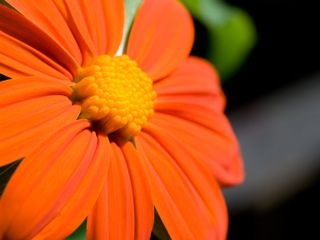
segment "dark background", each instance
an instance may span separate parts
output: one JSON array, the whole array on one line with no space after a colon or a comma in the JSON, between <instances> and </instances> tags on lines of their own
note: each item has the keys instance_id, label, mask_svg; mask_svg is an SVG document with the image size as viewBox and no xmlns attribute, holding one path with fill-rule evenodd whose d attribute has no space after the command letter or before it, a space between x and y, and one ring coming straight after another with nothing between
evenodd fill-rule
<instances>
[{"instance_id":1,"label":"dark background","mask_svg":"<svg viewBox=\"0 0 320 240\"><path fill-rule=\"evenodd\" d=\"M253 101L277 89L285 87L297 81L303 81L304 78L320 71L319 58L320 48L319 23L319 14L320 8L316 6L318 1L310 0L301 1L287 0L225 0L226 3L244 10L250 15L256 27L258 37L258 41L244 65L230 80L223 84L223 88L228 98L227 110L235 108L249 101ZM195 44L191 54L205 57L206 53L206 47L203 40L207 38L206 29L195 18L196 35Z\"/></svg>"},{"instance_id":2,"label":"dark background","mask_svg":"<svg viewBox=\"0 0 320 240\"><path fill-rule=\"evenodd\" d=\"M320 8L316 6L317 1L309 0L304 1L284 0L226 0L229 4L242 8L251 16L255 24L258 36L258 42L245 65L233 78L224 85L224 89L228 99L228 109L236 107L245 102L254 100L276 89L283 88L297 81L303 81L304 78L320 70L319 58L320 50L320 37L317 33L319 30L319 12Z\"/></svg>"},{"instance_id":3,"label":"dark background","mask_svg":"<svg viewBox=\"0 0 320 240\"><path fill-rule=\"evenodd\" d=\"M251 53L247 61L238 73L222 85L227 98L227 113L263 97L276 90L283 89L295 83L300 82L312 75L320 72L319 56L320 52L318 31L319 31L319 9L316 5L317 1L310 0L304 1L276 0L227 0L225 2L243 9L251 16L255 24L258 35L258 43ZM320 212L320 198L317 194L320 190L320 177L289 198L265 211L256 211L250 208L235 213L230 211L230 223L228 240L244 239L248 240L255 239L261 240L266 239L278 240L287 239L320 239L318 231L318 219L311 220L309 215L318 216ZM196 40L193 54L205 56L205 47L199 45L200 39L206 37L206 32L199 22L196 22Z\"/></svg>"}]
</instances>

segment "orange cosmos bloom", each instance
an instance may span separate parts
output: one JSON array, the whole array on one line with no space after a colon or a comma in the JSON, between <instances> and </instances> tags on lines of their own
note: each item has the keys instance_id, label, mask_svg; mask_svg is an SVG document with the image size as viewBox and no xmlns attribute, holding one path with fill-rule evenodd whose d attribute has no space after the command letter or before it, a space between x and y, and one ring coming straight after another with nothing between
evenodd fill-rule
<instances>
[{"instance_id":1,"label":"orange cosmos bloom","mask_svg":"<svg viewBox=\"0 0 320 240\"><path fill-rule=\"evenodd\" d=\"M205 61L188 55L193 43L194 31L191 17L180 3L172 0L147 0L143 2L134 21L125 51L117 53L122 37L124 22L124 2L119 0L87 1L49 1L7 0L17 11L0 5L0 72L12 79L0 82L0 140L1 166L23 159L3 192L0 202L0 239L61 239L67 237L87 218L87 238L92 239L149 239L152 231L155 207L172 239L225 239L227 232L227 211L220 187L236 185L243 180L242 162L237 141L224 113L225 99L220 87L216 71Z\"/></svg>"}]
</instances>

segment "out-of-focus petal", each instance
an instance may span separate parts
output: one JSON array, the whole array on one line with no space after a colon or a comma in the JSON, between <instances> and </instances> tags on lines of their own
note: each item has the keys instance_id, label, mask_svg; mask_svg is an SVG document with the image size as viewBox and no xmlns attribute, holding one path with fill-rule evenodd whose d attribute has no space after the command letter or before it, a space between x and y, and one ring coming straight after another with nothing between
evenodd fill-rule
<instances>
[{"instance_id":1,"label":"out-of-focus petal","mask_svg":"<svg viewBox=\"0 0 320 240\"><path fill-rule=\"evenodd\" d=\"M76 59L79 64L81 61L81 55L80 50L69 27L60 11L53 1L32 1L10 0L6 0L10 4L35 25L36 25L45 33L52 38L55 42L60 43L62 47ZM21 31L21 29L18 30Z\"/></svg>"},{"instance_id":2,"label":"out-of-focus petal","mask_svg":"<svg viewBox=\"0 0 320 240\"><path fill-rule=\"evenodd\" d=\"M112 149L113 148L107 182L92 212L88 218L88 239L149 239L150 237L153 224L153 206L149 183L146 174L145 163L138 156L136 151L130 142L122 143L119 140L119 144L111 143Z\"/></svg>"},{"instance_id":3,"label":"out-of-focus petal","mask_svg":"<svg viewBox=\"0 0 320 240\"><path fill-rule=\"evenodd\" d=\"M194 40L194 29L192 19L191 17L184 7L178 1L164 0L160 1L156 0L147 0L142 3L134 21L129 39L127 52L130 57L137 61L142 70L146 72L153 80L157 80L167 75L171 72L186 58L190 51Z\"/></svg>"},{"instance_id":4,"label":"out-of-focus petal","mask_svg":"<svg viewBox=\"0 0 320 240\"><path fill-rule=\"evenodd\" d=\"M71 28L79 43L86 46L81 47L81 49L90 49L92 53L96 55L101 54L107 54L113 56L116 52L120 44L123 35L124 19L124 1L113 0L97 1L90 1L83 0L79 1L66 1L67 8L73 19L66 18Z\"/></svg>"},{"instance_id":5,"label":"out-of-focus petal","mask_svg":"<svg viewBox=\"0 0 320 240\"><path fill-rule=\"evenodd\" d=\"M223 186L227 186L242 183L244 176L242 159L238 142L228 120L223 112L225 104L225 98L221 89L216 71L205 61L197 58L190 57L171 75L154 84L154 88L157 92L158 96L155 102L155 115L150 121L155 124L171 131L179 137L184 144L189 145L192 150L198 155L197 161L203 161L211 170L219 182Z\"/></svg>"},{"instance_id":6,"label":"out-of-focus petal","mask_svg":"<svg viewBox=\"0 0 320 240\"><path fill-rule=\"evenodd\" d=\"M63 48L60 43L51 38L38 28L37 24L30 21L20 14L0 4L0 33L1 31L0 37L1 41L0 54L1 59L0 68L1 73L11 78L16 77L32 75L38 75L59 76L56 74L62 74L66 76L62 79L72 79L72 75L78 74L77 73L80 60L77 59ZM32 2L32 4L36 4L36 2Z\"/></svg>"},{"instance_id":7,"label":"out-of-focus petal","mask_svg":"<svg viewBox=\"0 0 320 240\"><path fill-rule=\"evenodd\" d=\"M0 155L1 153L0 165L4 165L23 157L27 155L55 129L57 129L71 121L77 118L80 112L80 106L73 105L68 97L71 93L71 88L65 82L48 78L28 77L0 82L0 123L1 127L0 142Z\"/></svg>"},{"instance_id":8,"label":"out-of-focus petal","mask_svg":"<svg viewBox=\"0 0 320 240\"><path fill-rule=\"evenodd\" d=\"M95 133L87 129L91 124L85 120L77 120L54 133L46 140L33 152L23 160L10 180L0 200L1 219L0 228L4 233L4 239L30 239L36 236L42 239L61 239L65 238L75 230L85 218L96 200L100 192L106 176L108 163L108 146L106 138L99 138Z\"/></svg>"},{"instance_id":9,"label":"out-of-focus petal","mask_svg":"<svg viewBox=\"0 0 320 240\"><path fill-rule=\"evenodd\" d=\"M154 204L166 228L172 239L225 239L227 230L227 211L224 200L219 186L215 179L208 169L203 163L194 160L197 156L178 140L178 136L174 136L171 132L149 124L137 138L137 148L141 155L145 157L145 161L150 163L148 167Z\"/></svg>"}]
</instances>

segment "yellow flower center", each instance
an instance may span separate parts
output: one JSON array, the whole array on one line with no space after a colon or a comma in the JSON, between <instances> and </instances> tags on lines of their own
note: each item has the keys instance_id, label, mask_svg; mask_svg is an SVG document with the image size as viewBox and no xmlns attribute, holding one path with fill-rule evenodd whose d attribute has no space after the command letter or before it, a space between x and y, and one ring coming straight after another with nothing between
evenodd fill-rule
<instances>
[{"instance_id":1,"label":"yellow flower center","mask_svg":"<svg viewBox=\"0 0 320 240\"><path fill-rule=\"evenodd\" d=\"M132 138L138 134L154 112L153 107L153 101L156 97L156 93L152 88L152 80L138 67L136 62L132 60L126 55L111 57L107 55L101 55L94 58L89 66L80 69L78 77L75 80L76 84L73 87L73 98L74 102L81 104L81 113L79 117L87 119L97 124L104 134L108 135L112 133L118 133L128 139Z\"/></svg>"}]
</instances>

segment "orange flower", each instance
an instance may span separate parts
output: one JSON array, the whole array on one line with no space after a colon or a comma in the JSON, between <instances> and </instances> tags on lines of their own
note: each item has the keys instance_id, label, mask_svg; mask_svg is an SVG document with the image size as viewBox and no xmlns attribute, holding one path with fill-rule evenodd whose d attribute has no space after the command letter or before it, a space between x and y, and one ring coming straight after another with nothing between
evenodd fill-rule
<instances>
[{"instance_id":1,"label":"orange flower","mask_svg":"<svg viewBox=\"0 0 320 240\"><path fill-rule=\"evenodd\" d=\"M124 22L124 3L118 0L88 1L41 1L7 0L17 11L0 5L0 72L12 79L0 82L0 142L0 167L23 158L2 194L0 202L0 239L61 239L67 237L87 218L87 238L92 239L150 239L156 209L172 239L225 239L227 232L227 211L220 188L237 184L243 180L242 162L237 141L228 121L223 113L225 102L216 71L205 61L188 55L193 43L194 31L191 17L180 3L172 0L147 0L142 3L132 26L125 51L118 51L122 39Z\"/></svg>"}]
</instances>

